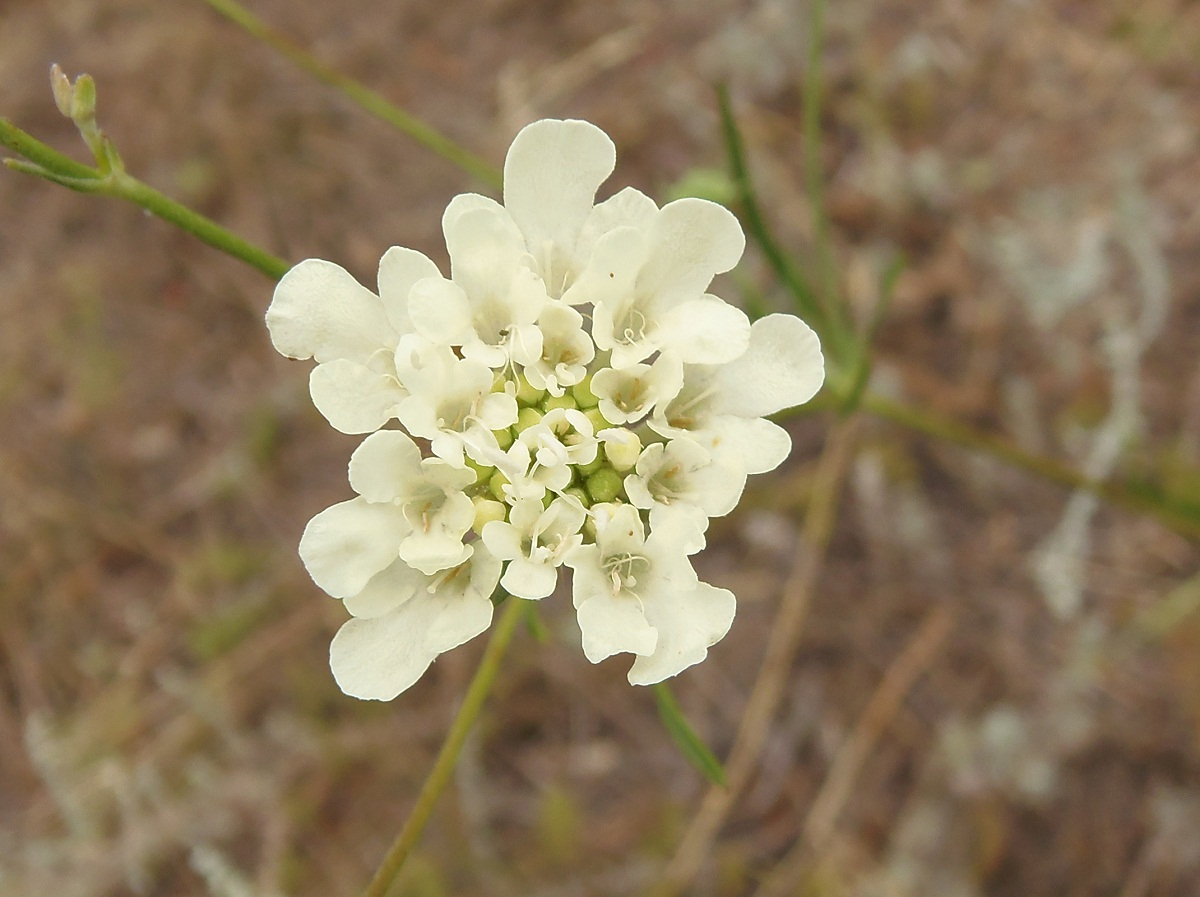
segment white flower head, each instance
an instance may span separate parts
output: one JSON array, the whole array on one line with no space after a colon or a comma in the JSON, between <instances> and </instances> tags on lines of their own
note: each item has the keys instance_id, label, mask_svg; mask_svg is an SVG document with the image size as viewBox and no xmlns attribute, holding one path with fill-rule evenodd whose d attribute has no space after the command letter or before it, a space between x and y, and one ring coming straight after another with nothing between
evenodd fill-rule
<instances>
[{"instance_id":1,"label":"white flower head","mask_svg":"<svg viewBox=\"0 0 1200 897\"><path fill-rule=\"evenodd\" d=\"M507 522L496 521L486 524L482 534L484 543L496 557L509 562L500 584L512 595L528 599L543 599L553 592L557 581L557 570L567 554L582 543L581 529L587 514L581 504L571 499L556 498L546 507L537 499L523 499L515 502Z\"/></svg>"},{"instance_id":2,"label":"white flower head","mask_svg":"<svg viewBox=\"0 0 1200 897\"><path fill-rule=\"evenodd\" d=\"M728 463L714 462L710 452L690 439L680 438L664 443L652 444L643 451L636 464L636 469L624 482L631 503L636 507L650 512L650 525L658 529L669 516L682 515L701 533L707 528L709 518L723 516L733 510L742 494L746 477L744 468Z\"/></svg>"},{"instance_id":3,"label":"white flower head","mask_svg":"<svg viewBox=\"0 0 1200 897\"><path fill-rule=\"evenodd\" d=\"M819 343L806 325L791 316L771 315L751 325L745 313L709 292L714 277L736 265L746 242L735 216L712 202L684 198L661 207L631 187L597 203L596 192L615 167L615 148L606 134L584 121L533 122L516 136L505 161L503 203L472 193L451 200L441 221L450 259L449 277L419 252L393 247L381 260L377 295L332 263L308 259L282 278L266 318L274 345L288 357L315 359L309 387L316 406L339 431L369 434L350 459L349 481L357 496L316 514L301 537L300 555L317 586L343 601L351 617L332 641L331 663L337 682L348 695L387 700L409 688L439 654L481 633L491 622L495 589L503 600L549 600L567 567L585 654L593 663L620 652L635 656L627 678L634 684L657 683L700 661L730 628L736 606L731 592L700 582L689 558L704 546L709 519L731 512L742 494L747 474L771 470L785 458L791 441L767 416L810 399L824 379Z\"/></svg>"},{"instance_id":4,"label":"white flower head","mask_svg":"<svg viewBox=\"0 0 1200 897\"><path fill-rule=\"evenodd\" d=\"M403 372L403 383L410 393L399 405L397 415L411 434L430 440L432 453L457 466L462 466L464 448L475 460L486 461L488 449L498 448L492 433L512 425L517 419L517 404L507 393L493 391L493 372L481 362L457 357L447 348L443 348L422 368Z\"/></svg>"},{"instance_id":5,"label":"white flower head","mask_svg":"<svg viewBox=\"0 0 1200 897\"><path fill-rule=\"evenodd\" d=\"M649 426L664 437L687 436L709 448L717 456L725 455L740 464L751 474L766 473L779 465L791 450L790 436L780 427L764 417L808 401L818 391L824 379L823 360L817 335L803 322L791 315L771 314L753 323L747 352L727 365L685 366L683 387L675 398L657 411Z\"/></svg>"},{"instance_id":6,"label":"white flower head","mask_svg":"<svg viewBox=\"0 0 1200 897\"><path fill-rule=\"evenodd\" d=\"M615 424L636 423L648 415L653 408L665 405L677 395L683 384L683 365L676 356L664 352L651 364L637 363L621 368L608 368L598 371L592 378L591 389L599 399L599 409L605 419Z\"/></svg>"},{"instance_id":7,"label":"white flower head","mask_svg":"<svg viewBox=\"0 0 1200 897\"><path fill-rule=\"evenodd\" d=\"M363 609L339 629L330 647L330 665L338 685L347 694L364 699L391 700L416 682L437 656L475 637L489 627L493 613L492 595L500 575L500 562L484 549L477 549L464 563L429 576L398 562L382 571L363 588L371 595L346 601L348 607L356 603Z\"/></svg>"}]
</instances>

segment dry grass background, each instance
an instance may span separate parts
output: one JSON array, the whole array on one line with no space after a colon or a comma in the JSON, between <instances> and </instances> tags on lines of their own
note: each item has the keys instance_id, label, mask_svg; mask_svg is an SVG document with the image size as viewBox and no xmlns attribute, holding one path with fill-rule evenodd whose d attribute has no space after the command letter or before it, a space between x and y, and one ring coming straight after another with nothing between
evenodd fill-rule
<instances>
[{"instance_id":1,"label":"dry grass background","mask_svg":"<svg viewBox=\"0 0 1200 897\"><path fill-rule=\"evenodd\" d=\"M333 433L308 404L305 367L274 355L261 321L272 287L264 278L131 208L0 171L0 895L348 895L361 888L409 807L482 646L456 650L393 704L363 704L340 695L327 671L326 647L343 611L309 582L294 551L307 518L348 494L343 467L355 440ZM849 895L1186 897L1200 893L1200 593L1196 543L1136 514L1099 508L986 458L865 418L828 557L763 755L690 893ZM1186 0L842 0L829 10L823 153L840 287L858 309L870 307L888 255L902 249L909 262L882 333L874 387L1102 473L1138 474L1200 500L1200 6ZM588 117L612 134L621 152L614 181L662 195L695 170L723 165L712 83L730 83L769 214L788 247L810 247L813 219L802 185L799 113L808 9L792 2L256 0L252 8L325 59L497 162L517 128L537 116ZM97 76L101 119L134 173L287 258L333 258L368 283L389 244L415 246L441 262L439 212L470 181L251 42L201 4L149 0L0 1L0 113L66 151L81 149L49 99L48 64ZM548 643L522 635L449 794L397 892L414 896L646 894L661 875L706 788L661 731L650 693L626 685L623 662L587 665L566 602L547 605ZM675 684L683 705L719 755L730 748L771 627L830 418L796 420L792 461L756 485L701 558L702 575L740 596L731 636ZM783 864L818 796L829 819L819 848ZM915 636L943 617L953 628L905 670L895 665ZM782 302L760 258L749 257L740 282Z\"/></svg>"}]
</instances>

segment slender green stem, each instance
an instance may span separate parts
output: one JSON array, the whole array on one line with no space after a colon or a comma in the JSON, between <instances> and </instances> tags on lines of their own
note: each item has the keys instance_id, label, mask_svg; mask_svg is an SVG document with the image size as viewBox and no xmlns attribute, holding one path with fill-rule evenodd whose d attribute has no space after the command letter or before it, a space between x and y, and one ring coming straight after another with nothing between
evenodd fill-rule
<instances>
[{"instance_id":1,"label":"slender green stem","mask_svg":"<svg viewBox=\"0 0 1200 897\"><path fill-rule=\"evenodd\" d=\"M1153 517L1166 526L1192 538L1200 538L1200 515L1190 513L1157 496L1141 492L1124 483L1092 479L1069 465L1056 459L1027 452L1000 437L985 433L960 422L868 392L861 395L860 404L863 410L927 435L971 449L1070 489L1086 491L1116 506Z\"/></svg>"},{"instance_id":2,"label":"slender green stem","mask_svg":"<svg viewBox=\"0 0 1200 897\"><path fill-rule=\"evenodd\" d=\"M827 331L823 312L817 303L813 291L803 275L775 240L761 210L746 158L744 144L733 111L728 89L723 85L718 90L718 100L726 149L732 174L738 193L743 219L752 239L757 243L767 261L785 287L792 295L797 308L815 330L824 336Z\"/></svg>"},{"instance_id":3,"label":"slender green stem","mask_svg":"<svg viewBox=\"0 0 1200 897\"><path fill-rule=\"evenodd\" d=\"M802 98L803 152L806 190L813 222L819 274L816 298L825 314L834 326L841 327L845 322L837 312L841 306L837 299L836 273L830 246L829 222L825 203L824 182L824 168L822 162L821 113L823 82L824 20L825 0L811 0L810 35Z\"/></svg>"},{"instance_id":4,"label":"slender green stem","mask_svg":"<svg viewBox=\"0 0 1200 897\"><path fill-rule=\"evenodd\" d=\"M101 176L97 170L60 153L18 128L5 118L0 118L0 144L10 150L49 171L77 179L93 179Z\"/></svg>"},{"instance_id":5,"label":"slender green stem","mask_svg":"<svg viewBox=\"0 0 1200 897\"><path fill-rule=\"evenodd\" d=\"M247 263L271 279L278 280L292 267L290 263L254 245L208 218L167 197L160 192L123 172L113 179L114 185L111 194L135 203L160 218L192 234L205 243Z\"/></svg>"},{"instance_id":6,"label":"slender green stem","mask_svg":"<svg viewBox=\"0 0 1200 897\"><path fill-rule=\"evenodd\" d=\"M0 144L22 155L25 159L5 159L4 163L10 169L37 176L76 191L116 197L134 203L157 217L190 233L209 245L245 262L276 281L291 267L289 263L256 246L206 217L173 200L129 174L119 165L106 172L77 162L58 152L5 120L0 118ZM104 138L103 157L119 160L110 143Z\"/></svg>"},{"instance_id":7,"label":"slender green stem","mask_svg":"<svg viewBox=\"0 0 1200 897\"><path fill-rule=\"evenodd\" d=\"M500 171L413 115L396 106L381 95L346 75L326 65L264 22L234 0L203 0L209 5L258 40L266 44L321 82L339 91L370 114L384 121L451 163L490 187L499 190L502 184Z\"/></svg>"},{"instance_id":8,"label":"slender green stem","mask_svg":"<svg viewBox=\"0 0 1200 897\"><path fill-rule=\"evenodd\" d=\"M522 599L509 597L479 665L432 769L423 786L410 815L364 893L362 897L384 897L419 838L439 797L449 781L468 733L478 717L495 679L502 658L510 642L519 621L526 611L528 603Z\"/></svg>"}]
</instances>

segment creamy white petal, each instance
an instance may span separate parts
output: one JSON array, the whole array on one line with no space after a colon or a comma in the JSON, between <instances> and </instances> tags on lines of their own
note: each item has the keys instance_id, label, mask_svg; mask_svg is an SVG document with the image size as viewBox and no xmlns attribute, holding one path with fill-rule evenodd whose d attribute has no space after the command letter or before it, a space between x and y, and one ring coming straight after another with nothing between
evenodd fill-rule
<instances>
[{"instance_id":1,"label":"creamy white petal","mask_svg":"<svg viewBox=\"0 0 1200 897\"><path fill-rule=\"evenodd\" d=\"M407 434L397 430L372 432L351 455L348 469L350 486L360 495L371 502L388 502L407 496L422 476L420 449Z\"/></svg>"},{"instance_id":2,"label":"creamy white petal","mask_svg":"<svg viewBox=\"0 0 1200 897\"><path fill-rule=\"evenodd\" d=\"M486 630L492 619L493 607L489 599L473 594L421 592L385 616L368 619L352 619L343 625L333 639L330 649L330 665L338 685L346 694L363 699L391 700L415 683L440 653L465 642Z\"/></svg>"},{"instance_id":3,"label":"creamy white petal","mask_svg":"<svg viewBox=\"0 0 1200 897\"><path fill-rule=\"evenodd\" d=\"M632 302L637 277L647 253L647 240L645 232L635 227L624 226L615 228L599 237L592 250L587 265L575 282L562 297L562 301L571 305L590 303L607 307L611 318L622 313L622 306ZM613 341L611 330L602 336L596 333L597 345L602 349L610 347L600 342L602 338Z\"/></svg>"},{"instance_id":4,"label":"creamy white petal","mask_svg":"<svg viewBox=\"0 0 1200 897\"><path fill-rule=\"evenodd\" d=\"M539 563L524 557L518 556L509 562L508 566L501 580L501 584L511 595L526 599L535 600L544 598L553 593L557 583L558 570L549 564Z\"/></svg>"},{"instance_id":5,"label":"creamy white petal","mask_svg":"<svg viewBox=\"0 0 1200 897\"><path fill-rule=\"evenodd\" d=\"M362 618L372 618L382 616L397 608L414 594L416 589L426 581L426 577L400 560L396 561L374 576L358 594L345 598L343 604L351 615Z\"/></svg>"},{"instance_id":6,"label":"creamy white petal","mask_svg":"<svg viewBox=\"0 0 1200 897\"><path fill-rule=\"evenodd\" d=\"M692 434L697 440L708 446L717 458L726 457L744 466L747 474L760 474L773 470L783 462L791 451L791 438L783 428L763 418L744 418L732 415L721 415L710 420L708 430L703 434ZM705 444L704 435L709 438Z\"/></svg>"},{"instance_id":7,"label":"creamy white petal","mask_svg":"<svg viewBox=\"0 0 1200 897\"><path fill-rule=\"evenodd\" d=\"M373 504L360 497L335 505L317 514L306 527L300 542L299 551L301 558L314 582L333 597L343 598L360 593L371 578L397 559L399 542L408 534L408 527L398 508L390 504Z\"/></svg>"},{"instance_id":8,"label":"creamy white petal","mask_svg":"<svg viewBox=\"0 0 1200 897\"><path fill-rule=\"evenodd\" d=\"M641 602L626 594L613 595L603 590L584 597L578 607L577 616L582 635L582 644L585 655L590 662L597 663L614 654L624 652L647 655L654 651L658 640L656 630L648 623Z\"/></svg>"},{"instance_id":9,"label":"creamy white petal","mask_svg":"<svg viewBox=\"0 0 1200 897\"><path fill-rule=\"evenodd\" d=\"M408 309L409 294L416 282L429 278L438 278L442 275L434 262L418 251L402 247L390 247L380 260L377 282L380 297L389 321L397 334L404 335L412 332L413 328Z\"/></svg>"},{"instance_id":10,"label":"creamy white petal","mask_svg":"<svg viewBox=\"0 0 1200 897\"><path fill-rule=\"evenodd\" d=\"M642 231L647 231L658 211L658 205L649 197L632 187L626 187L602 202L596 204L585 221L577 246L580 255L586 259L598 239L606 233L619 227L632 227Z\"/></svg>"},{"instance_id":11,"label":"creamy white petal","mask_svg":"<svg viewBox=\"0 0 1200 897\"><path fill-rule=\"evenodd\" d=\"M452 233L457 221L464 213L478 209L487 209L511 221L511 217L503 205L491 198L478 194L469 193L456 195L449 203L442 217L442 227L444 235ZM519 239L520 232L513 221L510 226Z\"/></svg>"},{"instance_id":12,"label":"creamy white petal","mask_svg":"<svg viewBox=\"0 0 1200 897\"><path fill-rule=\"evenodd\" d=\"M407 394L395 377L371 369L355 361L340 358L317 365L310 374L309 387L314 405L333 427L342 433L353 434L369 433L377 430L395 416L398 405Z\"/></svg>"},{"instance_id":13,"label":"creamy white petal","mask_svg":"<svg viewBox=\"0 0 1200 897\"><path fill-rule=\"evenodd\" d=\"M510 560L521 556L521 531L510 522L502 521L491 521L484 526L481 535L482 541L492 554L503 560ZM517 501L516 506L520 507L522 503Z\"/></svg>"},{"instance_id":14,"label":"creamy white petal","mask_svg":"<svg viewBox=\"0 0 1200 897\"><path fill-rule=\"evenodd\" d=\"M701 582L691 591L662 590L654 595L654 601L646 601L646 618L655 629L658 636L654 651L635 660L628 676L630 684L647 685L660 682L705 659L709 648L723 638L731 626L736 610L736 602L732 592Z\"/></svg>"},{"instance_id":15,"label":"creamy white petal","mask_svg":"<svg viewBox=\"0 0 1200 897\"><path fill-rule=\"evenodd\" d=\"M596 190L615 168L615 145L604 132L587 122L543 120L527 125L515 138L506 157L504 169L504 204L526 238L526 244L553 295L561 295L562 289L575 273L575 247L585 222L592 210Z\"/></svg>"},{"instance_id":16,"label":"creamy white petal","mask_svg":"<svg viewBox=\"0 0 1200 897\"><path fill-rule=\"evenodd\" d=\"M471 308L466 294L460 286L439 276L418 281L411 289L408 300L408 312L415 330L433 343L449 345L461 345L472 337Z\"/></svg>"},{"instance_id":17,"label":"creamy white petal","mask_svg":"<svg viewBox=\"0 0 1200 897\"><path fill-rule=\"evenodd\" d=\"M639 275L637 286L639 294L653 296L656 303L669 305L702 295L715 275L730 270L740 258L745 246L745 238L736 217L727 209L709 201L695 198L684 198L667 204L661 209L651 225L647 237L646 261Z\"/></svg>"},{"instance_id":18,"label":"creamy white petal","mask_svg":"<svg viewBox=\"0 0 1200 897\"><path fill-rule=\"evenodd\" d=\"M742 356L717 370L714 377L720 396L716 410L747 417L762 417L806 402L816 394L824 381L824 364L819 340L811 328L797 317L784 314L772 314L759 319L750 329L748 348Z\"/></svg>"},{"instance_id":19,"label":"creamy white petal","mask_svg":"<svg viewBox=\"0 0 1200 897\"><path fill-rule=\"evenodd\" d=\"M309 259L299 263L285 274L276 287L272 301L266 313L266 323L274 346L284 356L300 359L313 358L319 363L344 358L365 364L379 348L395 346L397 336L388 320L381 300L338 265L318 259Z\"/></svg>"},{"instance_id":20,"label":"creamy white petal","mask_svg":"<svg viewBox=\"0 0 1200 897\"><path fill-rule=\"evenodd\" d=\"M466 210L455 219L446 234L447 246L451 261L451 279L469 295L473 305L483 302L498 291L508 293L511 276L526 254L521 236L505 213L484 207ZM535 313L528 321L536 319Z\"/></svg>"},{"instance_id":21,"label":"creamy white petal","mask_svg":"<svg viewBox=\"0 0 1200 897\"><path fill-rule=\"evenodd\" d=\"M700 298L683 302L665 314L659 325L664 351L670 351L684 363L713 365L731 362L746 352L750 340L751 324L744 312L715 296L706 294Z\"/></svg>"},{"instance_id":22,"label":"creamy white petal","mask_svg":"<svg viewBox=\"0 0 1200 897\"><path fill-rule=\"evenodd\" d=\"M441 528L428 531L414 529L401 543L399 549L400 556L403 561L426 575L430 575L459 566L470 558L473 552L473 546L462 542L462 535L457 537Z\"/></svg>"}]
</instances>

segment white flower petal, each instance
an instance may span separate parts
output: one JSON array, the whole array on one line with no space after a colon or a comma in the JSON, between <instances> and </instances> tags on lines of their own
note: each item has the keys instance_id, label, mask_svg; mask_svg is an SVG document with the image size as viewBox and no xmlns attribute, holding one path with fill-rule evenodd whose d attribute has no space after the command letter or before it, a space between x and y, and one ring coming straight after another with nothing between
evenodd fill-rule
<instances>
[{"instance_id":1,"label":"white flower petal","mask_svg":"<svg viewBox=\"0 0 1200 897\"><path fill-rule=\"evenodd\" d=\"M284 356L300 359L313 358L320 363L343 357L364 364L378 349L394 347L397 337L388 320L381 300L338 265L323 260L309 259L301 262L286 273L276 287L272 301L266 313L266 323L274 346Z\"/></svg>"},{"instance_id":2,"label":"white flower petal","mask_svg":"<svg viewBox=\"0 0 1200 897\"><path fill-rule=\"evenodd\" d=\"M670 305L702 295L715 275L730 270L740 258L745 246L745 238L736 217L727 209L709 201L695 198L684 198L667 204L659 212L649 230L646 260L638 277L637 288L640 295L655 296L655 302Z\"/></svg>"},{"instance_id":3,"label":"white flower petal","mask_svg":"<svg viewBox=\"0 0 1200 897\"><path fill-rule=\"evenodd\" d=\"M585 655L591 663L597 663L614 654L624 652L647 655L655 650L658 638L656 630L648 623L640 601L622 593L614 597L611 593L599 591L584 599L578 606L577 615L582 634L582 644Z\"/></svg>"},{"instance_id":4,"label":"white flower petal","mask_svg":"<svg viewBox=\"0 0 1200 897\"><path fill-rule=\"evenodd\" d=\"M515 138L507 155L504 168L504 204L523 234L552 295L560 295L565 284L575 273L574 250L585 221L591 213L596 190L615 168L615 145L605 133L588 122L544 120L527 125Z\"/></svg>"},{"instance_id":5,"label":"white flower petal","mask_svg":"<svg viewBox=\"0 0 1200 897\"><path fill-rule=\"evenodd\" d=\"M724 364L732 361L745 353L749 344L751 329L750 321L743 311L710 294L706 294L701 298L683 302L670 310L659 324L665 351L670 350L685 364Z\"/></svg>"},{"instance_id":6,"label":"white flower petal","mask_svg":"<svg viewBox=\"0 0 1200 897\"><path fill-rule=\"evenodd\" d=\"M407 434L397 430L386 430L372 433L358 447L351 456L348 469L350 486L369 502L389 502L408 495L422 476L420 449Z\"/></svg>"},{"instance_id":7,"label":"white flower petal","mask_svg":"<svg viewBox=\"0 0 1200 897\"><path fill-rule=\"evenodd\" d=\"M598 239L606 233L619 227L632 227L642 231L648 230L659 209L654 200L632 187L626 187L602 202L596 204L585 221L577 246L580 255L585 258L591 251Z\"/></svg>"},{"instance_id":8,"label":"white flower petal","mask_svg":"<svg viewBox=\"0 0 1200 897\"><path fill-rule=\"evenodd\" d=\"M299 554L314 582L333 597L343 598L360 593L371 578L397 559L399 543L408 532L408 527L398 509L392 504L373 504L360 497L333 506L317 514L306 527L300 542Z\"/></svg>"},{"instance_id":9,"label":"white flower petal","mask_svg":"<svg viewBox=\"0 0 1200 897\"><path fill-rule=\"evenodd\" d=\"M467 209L454 220L446 233L447 247L451 261L451 279L469 295L473 305L479 304L497 292L508 293L513 274L526 254L522 237L504 211L485 207ZM536 312L528 321L536 319Z\"/></svg>"},{"instance_id":10,"label":"white flower petal","mask_svg":"<svg viewBox=\"0 0 1200 897\"><path fill-rule=\"evenodd\" d=\"M334 638L330 648L330 665L338 685L346 694L363 699L391 700L414 684L427 669L438 654L467 641L486 630L492 620L493 606L488 599L472 593L459 594L448 592L420 592L388 614L372 619L352 619L343 625Z\"/></svg>"},{"instance_id":11,"label":"white flower petal","mask_svg":"<svg viewBox=\"0 0 1200 897\"><path fill-rule=\"evenodd\" d=\"M647 685L660 682L703 660L707 655L708 648L722 639L730 628L736 611L736 602L732 592L700 582L693 591L662 590L646 603L646 618L656 630L658 638L654 651L635 660L627 676L632 685Z\"/></svg>"},{"instance_id":12,"label":"white flower petal","mask_svg":"<svg viewBox=\"0 0 1200 897\"><path fill-rule=\"evenodd\" d=\"M309 389L314 405L333 427L342 433L357 434L374 432L395 416L398 405L407 394L395 378L344 358L340 358L317 365L310 374Z\"/></svg>"},{"instance_id":13,"label":"white flower petal","mask_svg":"<svg viewBox=\"0 0 1200 897\"><path fill-rule=\"evenodd\" d=\"M726 458L744 467L747 474L761 474L773 470L783 462L791 451L791 437L783 428L763 418L744 418L731 415L722 415L710 421L707 445L718 459ZM705 444L701 434L694 434L701 443Z\"/></svg>"},{"instance_id":14,"label":"white flower petal","mask_svg":"<svg viewBox=\"0 0 1200 897\"><path fill-rule=\"evenodd\" d=\"M504 560L510 560L521 556L521 531L510 522L497 520L486 523L481 533L481 539L490 552L498 558ZM516 507L520 507L522 503L518 502Z\"/></svg>"},{"instance_id":15,"label":"white flower petal","mask_svg":"<svg viewBox=\"0 0 1200 897\"><path fill-rule=\"evenodd\" d=\"M488 209L502 217L508 217L511 222L511 217L502 205L493 199L479 194L468 193L456 195L451 200L443 214L442 221L443 235L448 234L453 231L457 221L464 213L478 209ZM513 222L511 226L515 234L520 237L519 230Z\"/></svg>"},{"instance_id":16,"label":"white flower petal","mask_svg":"<svg viewBox=\"0 0 1200 897\"><path fill-rule=\"evenodd\" d=\"M390 323L399 335L410 334L413 330L408 308L409 295L416 282L429 278L440 278L441 274L434 262L418 251L402 247L390 247L380 260L377 279L379 295Z\"/></svg>"},{"instance_id":17,"label":"white flower petal","mask_svg":"<svg viewBox=\"0 0 1200 897\"><path fill-rule=\"evenodd\" d=\"M448 345L461 345L472 336L471 309L467 296L458 284L440 277L419 280L411 289L408 299L408 311L414 329L431 342Z\"/></svg>"},{"instance_id":18,"label":"white flower petal","mask_svg":"<svg viewBox=\"0 0 1200 897\"><path fill-rule=\"evenodd\" d=\"M772 314L757 320L750 329L749 346L743 355L717 370L714 379L720 390L720 399L716 410L747 417L763 417L806 402L816 394L824 381L824 366L819 340L810 327L794 315Z\"/></svg>"},{"instance_id":19,"label":"white flower petal","mask_svg":"<svg viewBox=\"0 0 1200 897\"><path fill-rule=\"evenodd\" d=\"M418 587L427 581L425 576L398 559L373 577L359 593L344 599L343 603L349 613L355 617L368 618L380 617L394 610L410 598Z\"/></svg>"},{"instance_id":20,"label":"white flower petal","mask_svg":"<svg viewBox=\"0 0 1200 897\"><path fill-rule=\"evenodd\" d=\"M553 593L557 583L557 569L550 565L532 561L527 558L519 556L510 561L500 583L511 595L526 599L535 600L544 598Z\"/></svg>"},{"instance_id":21,"label":"white flower petal","mask_svg":"<svg viewBox=\"0 0 1200 897\"><path fill-rule=\"evenodd\" d=\"M441 527L427 531L415 529L399 545L400 556L403 561L426 575L430 575L459 566L470 558L473 552L473 546L462 542L462 535L455 536Z\"/></svg>"}]
</instances>

